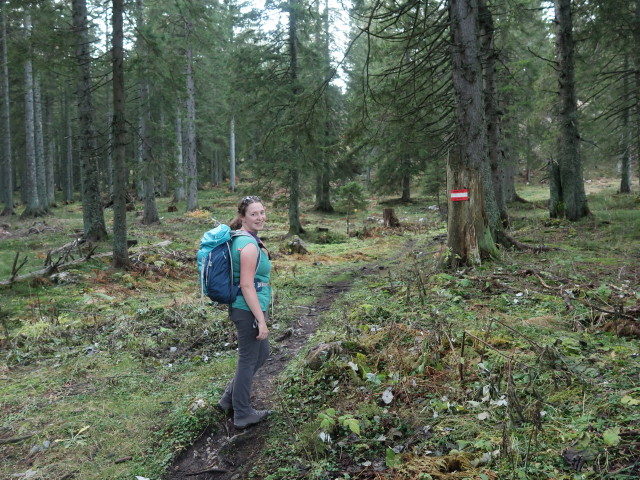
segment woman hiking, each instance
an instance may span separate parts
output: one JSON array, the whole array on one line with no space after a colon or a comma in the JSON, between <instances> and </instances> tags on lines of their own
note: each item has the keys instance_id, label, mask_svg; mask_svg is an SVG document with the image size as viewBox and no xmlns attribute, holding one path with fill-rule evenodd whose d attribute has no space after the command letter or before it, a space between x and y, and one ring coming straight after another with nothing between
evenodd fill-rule
<instances>
[{"instance_id":1,"label":"woman hiking","mask_svg":"<svg viewBox=\"0 0 640 480\"><path fill-rule=\"evenodd\" d=\"M239 231L243 234L234 237L231 250L233 269L233 282L240 285L240 293L231 306L231 318L237 330L238 350L238 359L235 377L228 385L217 406L226 413L233 411L234 427L243 429L260 422L270 414L270 410L256 410L251 406L250 397L253 378L258 369L264 364L270 352L268 340L267 312L271 301L270 275L271 265L269 254L257 234L264 228L266 220L265 208L260 198L256 196L246 196L238 204L237 216L230 224L230 229Z\"/></svg>"}]
</instances>

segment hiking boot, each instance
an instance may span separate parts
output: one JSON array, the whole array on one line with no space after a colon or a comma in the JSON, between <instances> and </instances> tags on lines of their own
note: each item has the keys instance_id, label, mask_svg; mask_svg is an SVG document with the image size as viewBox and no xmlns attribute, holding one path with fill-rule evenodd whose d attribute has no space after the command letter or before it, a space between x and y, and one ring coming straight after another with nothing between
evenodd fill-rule
<instances>
[{"instance_id":1,"label":"hiking boot","mask_svg":"<svg viewBox=\"0 0 640 480\"><path fill-rule=\"evenodd\" d=\"M234 420L234 426L239 429L244 429L250 426L258 423L264 419L272 413L270 410L254 410L254 412L248 416L242 419L238 419Z\"/></svg>"},{"instance_id":2,"label":"hiking boot","mask_svg":"<svg viewBox=\"0 0 640 480\"><path fill-rule=\"evenodd\" d=\"M226 403L221 400L221 401L217 402L216 407L216 408L222 412L227 415L229 415L233 413L233 408L231 403Z\"/></svg>"}]
</instances>

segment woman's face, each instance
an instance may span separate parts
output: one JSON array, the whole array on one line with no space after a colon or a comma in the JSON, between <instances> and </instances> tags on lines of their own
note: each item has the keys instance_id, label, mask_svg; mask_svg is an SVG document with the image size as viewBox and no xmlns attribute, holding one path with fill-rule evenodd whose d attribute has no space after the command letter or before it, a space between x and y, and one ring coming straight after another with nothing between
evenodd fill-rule
<instances>
[{"instance_id":1,"label":"woman's face","mask_svg":"<svg viewBox=\"0 0 640 480\"><path fill-rule=\"evenodd\" d=\"M258 232L264 228L264 224L266 220L266 215L264 207L259 201L255 203L249 204L246 208L245 214L242 220L243 228L248 231L254 232Z\"/></svg>"}]
</instances>

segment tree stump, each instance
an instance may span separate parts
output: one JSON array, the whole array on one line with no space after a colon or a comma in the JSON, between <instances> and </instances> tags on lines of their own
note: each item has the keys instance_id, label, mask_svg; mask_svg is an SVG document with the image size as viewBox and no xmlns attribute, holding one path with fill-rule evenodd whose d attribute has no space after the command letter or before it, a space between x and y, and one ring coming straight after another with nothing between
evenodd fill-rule
<instances>
[{"instance_id":1,"label":"tree stump","mask_svg":"<svg viewBox=\"0 0 640 480\"><path fill-rule=\"evenodd\" d=\"M287 242L287 249L290 254L309 254L308 250L307 250L305 242L297 236L294 236L291 240Z\"/></svg>"},{"instance_id":2,"label":"tree stump","mask_svg":"<svg viewBox=\"0 0 640 480\"><path fill-rule=\"evenodd\" d=\"M400 222L396 216L393 208L385 208L383 211L383 218L384 226L394 228L400 226Z\"/></svg>"}]
</instances>

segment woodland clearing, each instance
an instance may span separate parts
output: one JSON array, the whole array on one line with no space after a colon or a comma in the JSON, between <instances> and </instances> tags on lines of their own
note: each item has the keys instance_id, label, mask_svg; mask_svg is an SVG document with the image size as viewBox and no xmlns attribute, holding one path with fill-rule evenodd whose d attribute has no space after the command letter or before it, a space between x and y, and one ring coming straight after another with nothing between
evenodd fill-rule
<instances>
[{"instance_id":1,"label":"woodland clearing","mask_svg":"<svg viewBox=\"0 0 640 480\"><path fill-rule=\"evenodd\" d=\"M236 434L213 406L234 369L234 341L224 308L199 305L194 258L199 239L213 217L224 222L232 216L235 199L221 189L203 190L201 204L209 207L194 214L166 213L160 225L143 226L131 215L129 235L138 241L131 251L134 268L127 272L110 269L107 243L96 245L95 257L69 268L66 276L35 278L1 287L0 477L44 479L134 479L187 478L350 479L638 478L640 471L640 362L638 344L640 305L640 206L636 195L617 195L611 182L604 179L586 183L593 218L575 223L550 219L542 203L548 194L542 186L522 186L518 192L531 203L513 205L511 234L524 243L556 247L550 252L501 251L501 258L473 269L445 272L437 269L446 227L431 198L393 206L402 225L396 229L381 227L382 200L372 200L353 222L349 238L343 216L304 213L309 255L287 255L278 251L286 232L286 211L270 207L265 240L274 253L276 299L272 319L273 358L256 390L257 400L277 411L268 422L247 432L252 441L230 442ZM19 274L40 270L48 252L73 240L82 221L80 204L55 208L55 216L36 221L3 220L0 244L0 280L8 279L23 255L29 259ZM308 352L322 345L332 346L315 362L306 361ZM74 258L88 254L87 246L79 246ZM166 212L166 199L158 199L161 211Z\"/></svg>"}]
</instances>

